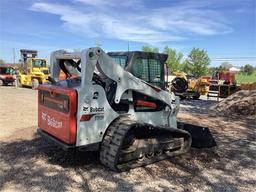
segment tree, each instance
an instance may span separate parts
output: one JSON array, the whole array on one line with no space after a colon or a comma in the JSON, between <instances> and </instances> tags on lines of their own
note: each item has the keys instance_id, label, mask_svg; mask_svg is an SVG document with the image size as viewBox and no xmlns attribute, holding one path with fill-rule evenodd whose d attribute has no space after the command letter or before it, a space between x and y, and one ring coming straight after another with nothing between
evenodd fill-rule
<instances>
[{"instance_id":1,"label":"tree","mask_svg":"<svg viewBox=\"0 0 256 192\"><path fill-rule=\"evenodd\" d=\"M224 62L222 63L221 64L222 69L227 71L228 70L232 67L234 66L230 63L228 62Z\"/></svg>"},{"instance_id":2,"label":"tree","mask_svg":"<svg viewBox=\"0 0 256 192\"><path fill-rule=\"evenodd\" d=\"M159 53L159 48L149 47L151 46L145 45L143 46L142 47L142 51L149 52Z\"/></svg>"},{"instance_id":3,"label":"tree","mask_svg":"<svg viewBox=\"0 0 256 192\"><path fill-rule=\"evenodd\" d=\"M203 75L207 74L208 68L207 68L210 63L210 59L208 56L207 52L202 49L202 50L198 48L193 48L188 56L188 57L185 62L190 72L197 77L199 77Z\"/></svg>"},{"instance_id":4,"label":"tree","mask_svg":"<svg viewBox=\"0 0 256 192\"><path fill-rule=\"evenodd\" d=\"M5 64L4 60L0 59L0 66Z\"/></svg>"},{"instance_id":5,"label":"tree","mask_svg":"<svg viewBox=\"0 0 256 192\"><path fill-rule=\"evenodd\" d=\"M181 66L181 71L185 72L186 73L191 73L191 70L190 65L187 59L186 59Z\"/></svg>"},{"instance_id":6,"label":"tree","mask_svg":"<svg viewBox=\"0 0 256 192\"><path fill-rule=\"evenodd\" d=\"M243 67L243 71L248 75L251 75L254 71L254 67L252 65L248 64L247 64Z\"/></svg>"},{"instance_id":7,"label":"tree","mask_svg":"<svg viewBox=\"0 0 256 192\"><path fill-rule=\"evenodd\" d=\"M174 49L172 49L167 46L164 49L164 54L165 52L168 56L166 63L172 72L179 71L181 68L181 61L183 57L183 54L180 52L178 52Z\"/></svg>"},{"instance_id":8,"label":"tree","mask_svg":"<svg viewBox=\"0 0 256 192\"><path fill-rule=\"evenodd\" d=\"M214 75L219 72L223 71L223 70L222 66L218 66L220 67L209 67L208 70L208 75L212 76L213 75Z\"/></svg>"}]
</instances>

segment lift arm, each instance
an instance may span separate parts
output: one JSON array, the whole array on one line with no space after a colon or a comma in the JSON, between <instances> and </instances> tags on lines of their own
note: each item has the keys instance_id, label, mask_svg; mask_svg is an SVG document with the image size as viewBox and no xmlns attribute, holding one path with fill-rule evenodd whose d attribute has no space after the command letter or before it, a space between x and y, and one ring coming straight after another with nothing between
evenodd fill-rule
<instances>
[{"instance_id":1,"label":"lift arm","mask_svg":"<svg viewBox=\"0 0 256 192\"><path fill-rule=\"evenodd\" d=\"M121 66L115 63L112 58L105 53L101 48L98 47L86 49L81 52L76 52L70 53L63 50L56 51L52 53L51 58L51 77L57 81L59 76L60 70L60 60L65 60L74 59L81 60L81 80L82 78L81 87L84 88L89 87L92 82L93 74L96 68L101 74L111 79L117 83L117 87L114 102L119 103L123 93L127 90L133 90L150 96L156 99L160 100L164 102L172 108L175 105L172 105L176 99L173 93L170 93L152 85L136 77L129 72L124 70ZM176 102L175 106L178 104Z\"/></svg>"}]
</instances>

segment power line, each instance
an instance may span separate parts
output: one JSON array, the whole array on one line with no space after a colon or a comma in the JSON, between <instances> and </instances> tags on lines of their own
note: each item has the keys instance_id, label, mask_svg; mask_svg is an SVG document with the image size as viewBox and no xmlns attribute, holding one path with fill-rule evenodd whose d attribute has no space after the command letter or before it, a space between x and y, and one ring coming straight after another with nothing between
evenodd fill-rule
<instances>
[{"instance_id":1,"label":"power line","mask_svg":"<svg viewBox=\"0 0 256 192\"><path fill-rule=\"evenodd\" d=\"M249 57L210 57L211 61L225 61L229 60L238 61L256 61L256 57L252 56L247 56ZM183 58L185 59L189 58L187 57Z\"/></svg>"},{"instance_id":2,"label":"power line","mask_svg":"<svg viewBox=\"0 0 256 192\"><path fill-rule=\"evenodd\" d=\"M245 57L211 57L211 60L219 61L228 60L244 61L251 60L256 60L256 57L252 56L249 56Z\"/></svg>"}]
</instances>

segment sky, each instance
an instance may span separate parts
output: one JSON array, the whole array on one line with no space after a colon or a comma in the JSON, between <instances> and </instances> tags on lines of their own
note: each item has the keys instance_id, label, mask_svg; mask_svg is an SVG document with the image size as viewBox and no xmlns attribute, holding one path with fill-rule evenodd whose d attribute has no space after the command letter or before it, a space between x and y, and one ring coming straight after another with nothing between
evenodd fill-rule
<instances>
[{"instance_id":1,"label":"sky","mask_svg":"<svg viewBox=\"0 0 256 192\"><path fill-rule=\"evenodd\" d=\"M248 63L256 66L256 0L153 0L76 0L0 0L0 58L7 62L12 63L15 58L16 63L20 58L19 50L23 48L38 50L40 57L49 58L50 53L58 49L79 50L91 47L100 46L106 51L124 51L128 50L128 44L130 50L141 50L142 45L147 45L157 47L162 51L165 45L183 53L185 59L193 47L206 50L211 60L211 66L217 66L224 62L229 62L238 67Z\"/></svg>"}]
</instances>

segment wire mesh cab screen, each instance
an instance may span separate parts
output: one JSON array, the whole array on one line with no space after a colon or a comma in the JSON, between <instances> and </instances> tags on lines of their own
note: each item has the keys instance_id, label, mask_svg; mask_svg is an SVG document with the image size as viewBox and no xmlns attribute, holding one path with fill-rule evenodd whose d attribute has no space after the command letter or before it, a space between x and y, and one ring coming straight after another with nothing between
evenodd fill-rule
<instances>
[{"instance_id":1,"label":"wire mesh cab screen","mask_svg":"<svg viewBox=\"0 0 256 192\"><path fill-rule=\"evenodd\" d=\"M163 89L165 88L164 69L164 64L168 56L169 55L158 53L147 52L141 51L128 51L126 52L108 52L108 55L113 58L114 62L115 62L121 66L126 70L134 75L139 78L147 82L159 87Z\"/></svg>"},{"instance_id":2,"label":"wire mesh cab screen","mask_svg":"<svg viewBox=\"0 0 256 192\"><path fill-rule=\"evenodd\" d=\"M119 64L122 68L125 68L127 57L125 56L111 56L115 63Z\"/></svg>"},{"instance_id":3,"label":"wire mesh cab screen","mask_svg":"<svg viewBox=\"0 0 256 192\"><path fill-rule=\"evenodd\" d=\"M147 59L137 58L134 65L133 64L132 72L135 76L143 80L159 87L160 87L161 68L161 64L159 60L155 59Z\"/></svg>"}]
</instances>

